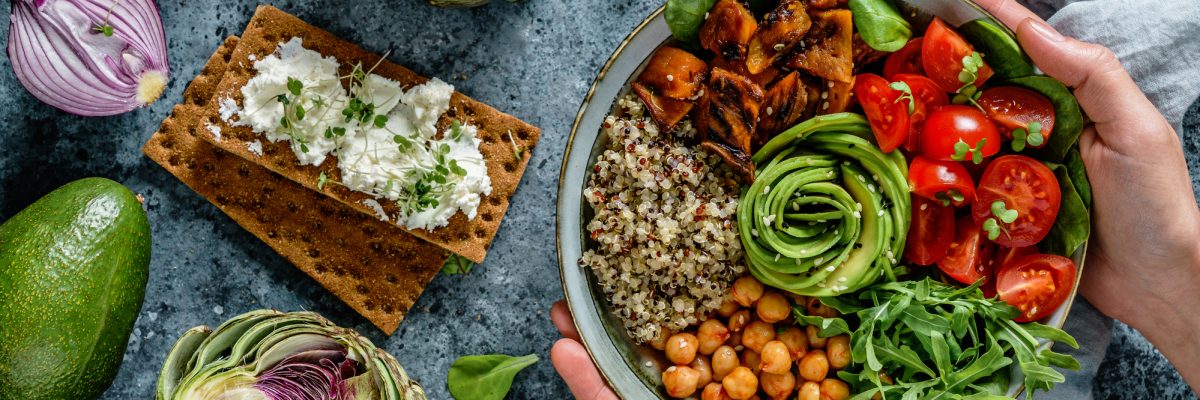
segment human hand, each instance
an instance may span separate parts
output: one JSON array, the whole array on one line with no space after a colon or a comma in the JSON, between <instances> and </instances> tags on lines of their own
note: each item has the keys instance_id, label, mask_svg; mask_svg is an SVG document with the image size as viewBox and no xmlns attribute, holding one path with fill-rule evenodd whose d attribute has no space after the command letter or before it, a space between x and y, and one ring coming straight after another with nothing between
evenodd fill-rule
<instances>
[{"instance_id":1,"label":"human hand","mask_svg":"<svg viewBox=\"0 0 1200 400\"><path fill-rule=\"evenodd\" d=\"M1080 138L1080 151L1094 192L1093 229L1080 291L1099 310L1138 329L1167 356L1194 389L1200 386L1200 345L1194 335L1200 323L1194 311L1200 302L1200 216L1180 141L1173 128L1137 86L1110 49L1064 37L1014 0L976 0L977 4L988 10L1016 32L1019 41L1032 60L1048 75L1073 88L1082 109L1092 121Z\"/></svg>"},{"instance_id":2,"label":"human hand","mask_svg":"<svg viewBox=\"0 0 1200 400\"><path fill-rule=\"evenodd\" d=\"M556 370L564 380L576 399L585 400L614 400L618 399L614 392L604 382L588 353L581 343L580 337L573 322L571 314L564 301L559 300L552 307L550 311L551 320L564 338L557 341L553 346L550 352L550 358Z\"/></svg>"}]
</instances>

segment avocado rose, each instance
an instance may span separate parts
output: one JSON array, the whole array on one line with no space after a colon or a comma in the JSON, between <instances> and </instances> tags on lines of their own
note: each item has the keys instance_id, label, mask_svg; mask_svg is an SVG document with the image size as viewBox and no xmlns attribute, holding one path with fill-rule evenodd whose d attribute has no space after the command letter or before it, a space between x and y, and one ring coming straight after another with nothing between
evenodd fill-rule
<instances>
[{"instance_id":1,"label":"avocado rose","mask_svg":"<svg viewBox=\"0 0 1200 400\"><path fill-rule=\"evenodd\" d=\"M213 330L203 326L188 330L176 343L167 357L158 381L156 399L161 400L186 399L251 399L256 400L315 399L347 400L356 399L425 400L425 393L418 383L410 379L395 359L352 330L338 327L315 313L306 312L286 313L270 310L257 310L234 317Z\"/></svg>"},{"instance_id":2,"label":"avocado rose","mask_svg":"<svg viewBox=\"0 0 1200 400\"><path fill-rule=\"evenodd\" d=\"M742 193L737 213L740 236L751 273L765 284L800 295L825 297L853 291L874 283L881 276L895 277L894 269L904 248L911 208L905 158L897 152L885 154L867 138L871 136L870 124L860 114L840 113L816 117L801 123L773 138L752 157L759 171L754 183Z\"/></svg>"}]
</instances>

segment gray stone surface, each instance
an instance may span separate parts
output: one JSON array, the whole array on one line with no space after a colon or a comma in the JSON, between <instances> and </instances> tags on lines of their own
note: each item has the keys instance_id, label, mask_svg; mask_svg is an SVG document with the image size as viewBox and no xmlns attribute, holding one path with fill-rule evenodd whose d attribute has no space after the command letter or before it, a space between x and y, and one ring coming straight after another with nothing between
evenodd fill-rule
<instances>
[{"instance_id":1,"label":"gray stone surface","mask_svg":"<svg viewBox=\"0 0 1200 400\"><path fill-rule=\"evenodd\" d=\"M468 276L438 276L397 333L387 337L175 179L142 156L139 149L180 97L183 89L225 35L239 33L258 3L251 1L160 0L167 32L172 80L164 98L150 108L115 117L91 119L70 116L39 103L19 87L6 57L0 66L0 142L0 222L41 196L68 181L88 176L104 176L120 181L146 196L154 235L153 263L147 297L117 381L105 395L110 399L151 398L161 360L179 334L197 324L215 325L236 314L254 309L313 310L361 332L397 356L434 399L448 399L444 374L457 355L482 353L539 354L544 360L518 376L510 399L564 399L569 395L548 361L548 349L558 335L545 316L552 302L561 297L554 240L553 205L561 156L573 117L595 73L622 38L660 3L656 1L608 0L585 3L562 0L530 0L515 5L504 1L476 10L433 10L417 0L294 0L274 4L347 39L379 52L395 46L391 59L424 74L442 77L472 96L541 127L544 135L486 262ZM1118 324L1110 354L1096 382L1097 398L1153 398L1194 397L1163 358L1133 330ZM1194 107L1185 141L1193 176L1200 174L1200 121Z\"/></svg>"}]
</instances>

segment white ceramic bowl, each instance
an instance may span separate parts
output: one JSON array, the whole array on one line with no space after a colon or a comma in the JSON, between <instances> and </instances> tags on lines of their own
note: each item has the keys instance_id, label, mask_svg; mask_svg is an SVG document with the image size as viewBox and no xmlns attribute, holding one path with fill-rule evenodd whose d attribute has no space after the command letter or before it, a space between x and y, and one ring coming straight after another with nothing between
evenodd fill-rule
<instances>
[{"instance_id":1,"label":"white ceramic bowl","mask_svg":"<svg viewBox=\"0 0 1200 400\"><path fill-rule=\"evenodd\" d=\"M660 376L667 363L660 353L646 346L638 346L628 337L622 324L609 310L609 306L589 269L579 266L578 262L586 245L585 220L592 214L581 194L596 157L606 145L604 136L600 135L602 121L614 109L616 100L629 92L629 85L652 53L672 36L660 8L649 16L624 39L600 71L589 91L574 122L565 153L560 175L557 208L557 238L561 278L567 303L585 345L603 376L618 395L627 399L667 399ZM988 19L1003 27L988 13L967 0L900 0L902 12L920 21L928 21L933 14L955 27L976 19ZM1062 328L1074 298L1074 289L1067 301L1042 323ZM1019 373L1014 367L1009 392L1015 398L1024 389ZM1078 278L1082 273L1086 243L1073 257L1079 269Z\"/></svg>"}]
</instances>

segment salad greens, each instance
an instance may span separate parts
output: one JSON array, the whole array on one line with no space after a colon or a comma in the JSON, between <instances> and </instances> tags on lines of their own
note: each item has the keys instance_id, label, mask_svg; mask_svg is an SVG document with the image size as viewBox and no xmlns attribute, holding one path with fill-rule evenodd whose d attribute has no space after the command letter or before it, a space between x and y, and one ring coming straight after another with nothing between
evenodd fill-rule
<instances>
[{"instance_id":1,"label":"salad greens","mask_svg":"<svg viewBox=\"0 0 1200 400\"><path fill-rule=\"evenodd\" d=\"M1051 77L1038 75L1012 79L999 83L1000 86L1013 86L1025 88L1041 94L1050 100L1055 110L1055 121L1053 129L1046 145L1040 149L1027 149L1028 155L1043 161L1060 162L1064 160L1071 149L1075 148L1081 134L1084 123L1083 116L1078 103L1071 91L1063 84Z\"/></svg>"},{"instance_id":2,"label":"salad greens","mask_svg":"<svg viewBox=\"0 0 1200 400\"><path fill-rule=\"evenodd\" d=\"M874 49L879 51L894 52L900 49L911 39L913 34L911 26L888 0L850 0L848 4L853 16L853 22L864 42Z\"/></svg>"},{"instance_id":3,"label":"salad greens","mask_svg":"<svg viewBox=\"0 0 1200 400\"><path fill-rule=\"evenodd\" d=\"M1035 75L1035 70L1031 60L1023 51L1013 37L1001 27L985 19L979 19L968 22L957 28L958 32L974 46L976 50L983 54L984 59L993 70L994 74L992 79L1003 80Z\"/></svg>"},{"instance_id":4,"label":"salad greens","mask_svg":"<svg viewBox=\"0 0 1200 400\"><path fill-rule=\"evenodd\" d=\"M664 15L667 24L676 40L689 45L698 45L698 32L705 20L705 16L717 0L668 0L665 8Z\"/></svg>"},{"instance_id":5,"label":"salad greens","mask_svg":"<svg viewBox=\"0 0 1200 400\"><path fill-rule=\"evenodd\" d=\"M1073 149L1068 153L1067 164L1060 164L1049 162L1043 163L1054 172L1059 184L1061 193L1061 204L1057 218L1046 237L1039 245L1040 250L1044 253L1069 257L1090 237L1090 206L1091 196L1090 185L1083 171L1082 161L1079 157L1077 149Z\"/></svg>"},{"instance_id":6,"label":"salad greens","mask_svg":"<svg viewBox=\"0 0 1200 400\"><path fill-rule=\"evenodd\" d=\"M1023 373L1028 397L1036 390L1045 390L1066 379L1051 366L1078 370L1079 364L1069 356L1041 348L1038 339L1052 340L1078 348L1076 341L1062 330L1037 323L1020 324L1013 321L1020 311L999 300L985 298L978 288L982 281L965 288L956 287L926 278L921 280L883 283L868 288L858 293L822 299L822 303L841 312L844 317L828 318L805 315L802 308L795 308L794 313L798 324L818 326L822 338L847 333L851 335L852 365L837 375L855 389L855 400L869 399L877 393L906 399L1001 398L1008 383L1007 367L1015 363Z\"/></svg>"},{"instance_id":7,"label":"salad greens","mask_svg":"<svg viewBox=\"0 0 1200 400\"><path fill-rule=\"evenodd\" d=\"M475 267L475 263L465 257L455 254L451 254L449 258L445 262L441 270L441 273L451 275L467 274Z\"/></svg>"},{"instance_id":8,"label":"salad greens","mask_svg":"<svg viewBox=\"0 0 1200 400\"><path fill-rule=\"evenodd\" d=\"M448 373L447 386L454 398L460 400L503 400L510 389L516 374L525 368L539 361L539 357L535 354L517 357L500 354L476 355L459 357L451 367Z\"/></svg>"}]
</instances>

